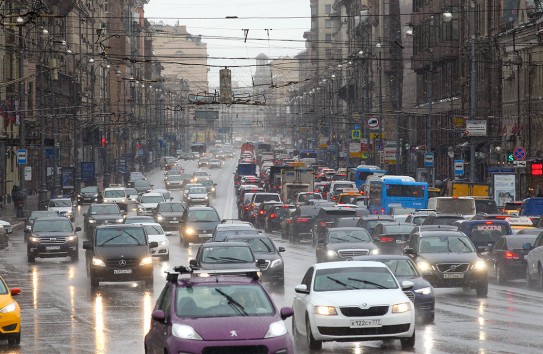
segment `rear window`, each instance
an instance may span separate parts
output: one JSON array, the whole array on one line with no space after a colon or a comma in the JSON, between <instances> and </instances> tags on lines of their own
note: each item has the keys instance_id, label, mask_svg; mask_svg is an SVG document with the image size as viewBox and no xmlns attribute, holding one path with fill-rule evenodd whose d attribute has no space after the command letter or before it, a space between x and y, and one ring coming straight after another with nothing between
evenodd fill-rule
<instances>
[{"instance_id":1,"label":"rear window","mask_svg":"<svg viewBox=\"0 0 543 354\"><path fill-rule=\"evenodd\" d=\"M476 208L476 212L478 213L497 214L498 210L496 202L493 200L477 200L476 198L475 202Z\"/></svg>"},{"instance_id":2,"label":"rear window","mask_svg":"<svg viewBox=\"0 0 543 354\"><path fill-rule=\"evenodd\" d=\"M356 212L353 208L353 210L330 210L326 212L325 217L328 220L334 220L341 217L354 216L356 216Z\"/></svg>"},{"instance_id":3,"label":"rear window","mask_svg":"<svg viewBox=\"0 0 543 354\"><path fill-rule=\"evenodd\" d=\"M500 224L492 224L485 223L483 224L478 224L472 225L469 231L470 238L476 243L487 242L496 242L500 237L504 235L511 234L510 228L506 225Z\"/></svg>"},{"instance_id":4,"label":"rear window","mask_svg":"<svg viewBox=\"0 0 543 354\"><path fill-rule=\"evenodd\" d=\"M432 225L453 225L454 223L455 222L459 220L464 220L464 218L462 217L438 217L440 218L436 218L432 221Z\"/></svg>"},{"instance_id":5,"label":"rear window","mask_svg":"<svg viewBox=\"0 0 543 354\"><path fill-rule=\"evenodd\" d=\"M260 195L256 195L254 201L256 203L261 203L267 201L280 201L280 196L275 194L258 194Z\"/></svg>"},{"instance_id":6,"label":"rear window","mask_svg":"<svg viewBox=\"0 0 543 354\"><path fill-rule=\"evenodd\" d=\"M352 188L355 187L354 183L336 183L333 188L334 192L336 192L340 189L348 188Z\"/></svg>"},{"instance_id":7,"label":"rear window","mask_svg":"<svg viewBox=\"0 0 543 354\"><path fill-rule=\"evenodd\" d=\"M385 225L384 228L384 233L389 234L408 234L413 230L414 226L415 225Z\"/></svg>"},{"instance_id":8,"label":"rear window","mask_svg":"<svg viewBox=\"0 0 543 354\"><path fill-rule=\"evenodd\" d=\"M510 202L506 202L508 203L505 203L504 208L506 210L519 210L521 206L521 203Z\"/></svg>"}]
</instances>

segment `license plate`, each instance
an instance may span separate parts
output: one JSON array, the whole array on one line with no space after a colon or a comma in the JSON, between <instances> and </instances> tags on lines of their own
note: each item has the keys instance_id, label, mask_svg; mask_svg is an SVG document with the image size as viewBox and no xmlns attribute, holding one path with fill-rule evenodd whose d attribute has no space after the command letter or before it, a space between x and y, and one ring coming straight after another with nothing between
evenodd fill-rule
<instances>
[{"instance_id":1,"label":"license plate","mask_svg":"<svg viewBox=\"0 0 543 354\"><path fill-rule=\"evenodd\" d=\"M355 328L374 327L380 327L382 326L381 321L380 319L372 319L368 320L352 320L350 324L350 328Z\"/></svg>"},{"instance_id":2,"label":"license plate","mask_svg":"<svg viewBox=\"0 0 543 354\"><path fill-rule=\"evenodd\" d=\"M46 246L46 250L49 251L56 250L60 250L60 246Z\"/></svg>"},{"instance_id":3,"label":"license plate","mask_svg":"<svg viewBox=\"0 0 543 354\"><path fill-rule=\"evenodd\" d=\"M178 221L170 221L171 224L177 224L180 222Z\"/></svg>"},{"instance_id":4,"label":"license plate","mask_svg":"<svg viewBox=\"0 0 543 354\"><path fill-rule=\"evenodd\" d=\"M200 234L199 237L202 238L211 238L212 235L210 234Z\"/></svg>"},{"instance_id":5,"label":"license plate","mask_svg":"<svg viewBox=\"0 0 543 354\"><path fill-rule=\"evenodd\" d=\"M405 243L406 241L399 239L398 240L397 238L396 243L401 244Z\"/></svg>"},{"instance_id":6,"label":"license plate","mask_svg":"<svg viewBox=\"0 0 543 354\"><path fill-rule=\"evenodd\" d=\"M464 273L453 273L447 274L449 273L444 273L443 275L445 279L460 279L464 278Z\"/></svg>"},{"instance_id":7,"label":"license plate","mask_svg":"<svg viewBox=\"0 0 543 354\"><path fill-rule=\"evenodd\" d=\"M132 273L132 269L122 269L118 270L114 270L114 274L130 274Z\"/></svg>"}]
</instances>

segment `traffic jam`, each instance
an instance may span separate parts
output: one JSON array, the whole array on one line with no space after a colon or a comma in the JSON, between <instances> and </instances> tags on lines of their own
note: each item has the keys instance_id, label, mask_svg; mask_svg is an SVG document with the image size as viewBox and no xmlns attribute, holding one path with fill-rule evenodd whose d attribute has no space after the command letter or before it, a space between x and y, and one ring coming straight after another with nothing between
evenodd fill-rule
<instances>
[{"instance_id":1,"label":"traffic jam","mask_svg":"<svg viewBox=\"0 0 543 354\"><path fill-rule=\"evenodd\" d=\"M369 165L335 169L320 164L316 151L292 150L263 137L256 141L241 140L193 145L191 149L161 159L161 166L145 173L132 172L124 185L85 186L77 196L52 198L44 210L32 210L21 225L10 226L9 246L2 250L0 288L0 338L5 341L0 351L15 352L273 353L480 352L512 352L520 346L525 353L540 351L537 335L543 284L543 198L535 197L499 206L489 195L490 185L454 180L440 188ZM523 342L523 333L535 342Z\"/></svg>"}]
</instances>

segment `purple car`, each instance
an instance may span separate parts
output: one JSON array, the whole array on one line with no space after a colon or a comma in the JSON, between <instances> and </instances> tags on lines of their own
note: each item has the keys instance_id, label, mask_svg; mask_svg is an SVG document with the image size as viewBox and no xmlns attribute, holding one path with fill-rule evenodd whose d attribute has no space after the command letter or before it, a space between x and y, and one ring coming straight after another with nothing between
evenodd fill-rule
<instances>
[{"instance_id":1,"label":"purple car","mask_svg":"<svg viewBox=\"0 0 543 354\"><path fill-rule=\"evenodd\" d=\"M201 276L187 267L176 267L174 272L168 272L167 283L159 297L152 313L151 327L145 338L144 344L146 353L245 353L270 353L281 354L294 353L293 337L288 333L284 320L293 314L292 308L288 307L277 309L266 290L262 287L254 270L218 271L212 274L206 271L205 276ZM188 276L180 277L180 273L193 273Z\"/></svg>"}]
</instances>

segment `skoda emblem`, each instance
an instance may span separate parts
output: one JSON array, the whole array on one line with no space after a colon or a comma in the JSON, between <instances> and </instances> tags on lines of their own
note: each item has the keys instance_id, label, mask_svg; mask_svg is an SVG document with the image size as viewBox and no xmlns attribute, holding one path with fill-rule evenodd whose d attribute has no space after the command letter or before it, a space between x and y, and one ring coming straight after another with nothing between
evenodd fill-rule
<instances>
[{"instance_id":1,"label":"skoda emblem","mask_svg":"<svg viewBox=\"0 0 543 354\"><path fill-rule=\"evenodd\" d=\"M237 337L237 332L233 330L231 331L230 332L231 337Z\"/></svg>"},{"instance_id":2,"label":"skoda emblem","mask_svg":"<svg viewBox=\"0 0 543 354\"><path fill-rule=\"evenodd\" d=\"M119 261L119 265L122 266L126 266L126 260L123 259Z\"/></svg>"},{"instance_id":3,"label":"skoda emblem","mask_svg":"<svg viewBox=\"0 0 543 354\"><path fill-rule=\"evenodd\" d=\"M363 308L365 308L369 305L366 303L362 303L361 306Z\"/></svg>"}]
</instances>

